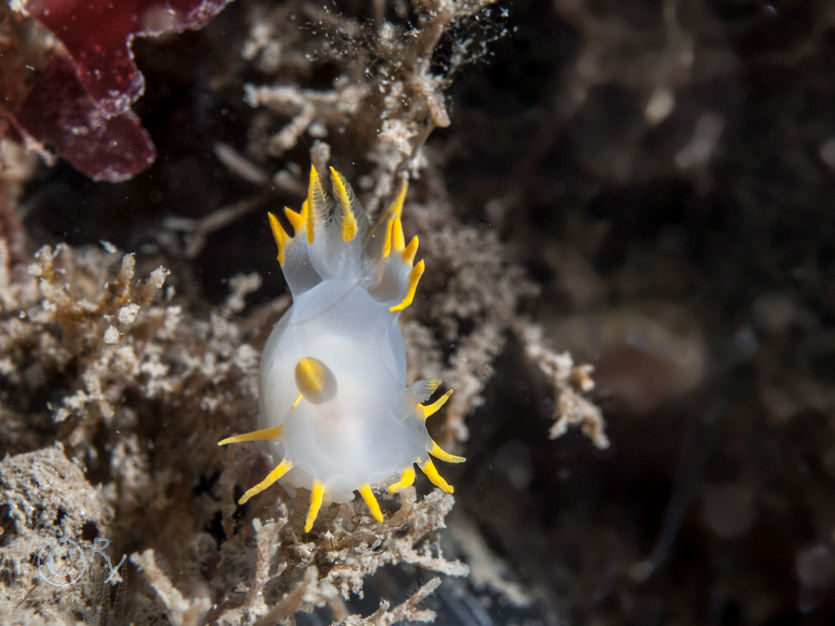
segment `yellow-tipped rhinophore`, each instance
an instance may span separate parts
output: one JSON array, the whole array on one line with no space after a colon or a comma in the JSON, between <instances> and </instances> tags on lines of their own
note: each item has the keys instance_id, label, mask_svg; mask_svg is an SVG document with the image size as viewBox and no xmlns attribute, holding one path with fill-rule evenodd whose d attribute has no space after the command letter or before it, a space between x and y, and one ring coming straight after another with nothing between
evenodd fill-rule
<instances>
[{"instance_id":1,"label":"yellow-tipped rhinophore","mask_svg":"<svg viewBox=\"0 0 835 626\"><path fill-rule=\"evenodd\" d=\"M277 426L237 435L226 438L218 442L217 446L224 446L230 444L264 440L280 438L282 434L283 425Z\"/></svg>"},{"instance_id":2,"label":"yellow-tipped rhinophore","mask_svg":"<svg viewBox=\"0 0 835 626\"><path fill-rule=\"evenodd\" d=\"M437 469L431 460L426 460L420 467L423 472L432 483L443 491L450 494L454 492L454 488L438 473Z\"/></svg>"},{"instance_id":3,"label":"yellow-tipped rhinophore","mask_svg":"<svg viewBox=\"0 0 835 626\"><path fill-rule=\"evenodd\" d=\"M453 393L453 389L448 389L443 395L433 402L427 405L419 404L417 408L422 415L424 421L443 407L449 398Z\"/></svg>"},{"instance_id":4,"label":"yellow-tipped rhinophore","mask_svg":"<svg viewBox=\"0 0 835 626\"><path fill-rule=\"evenodd\" d=\"M349 186L335 168L330 167L331 177L336 196L342 209L341 232L343 241L352 241L358 232L358 228L357 221L352 208L352 200Z\"/></svg>"},{"instance_id":5,"label":"yellow-tipped rhinophore","mask_svg":"<svg viewBox=\"0 0 835 626\"><path fill-rule=\"evenodd\" d=\"M428 450L429 454L442 461L449 463L460 463L465 462L466 458L456 455L454 455L443 450L434 440L432 447Z\"/></svg>"},{"instance_id":6,"label":"yellow-tipped rhinophore","mask_svg":"<svg viewBox=\"0 0 835 626\"><path fill-rule=\"evenodd\" d=\"M238 504L243 505L254 496L268 488L286 474L291 469L292 464L289 460L285 459L277 466L260 482L246 491L243 496L239 499Z\"/></svg>"},{"instance_id":7,"label":"yellow-tipped rhinophore","mask_svg":"<svg viewBox=\"0 0 835 626\"><path fill-rule=\"evenodd\" d=\"M314 240L315 223L325 218L327 210L326 196L317 171L313 165L311 166L307 200L308 206L308 212L306 216L306 230L308 243L312 244Z\"/></svg>"},{"instance_id":8,"label":"yellow-tipped rhinophore","mask_svg":"<svg viewBox=\"0 0 835 626\"><path fill-rule=\"evenodd\" d=\"M383 522L383 516L378 502L372 491L370 484L366 483L358 489L359 492L366 504L373 517L379 522Z\"/></svg>"},{"instance_id":9,"label":"yellow-tipped rhinophore","mask_svg":"<svg viewBox=\"0 0 835 626\"><path fill-rule=\"evenodd\" d=\"M413 301L419 280L424 272L425 264L423 260L421 260L409 271L409 286L407 294L399 304L389 308L390 312L398 312L408 307Z\"/></svg>"},{"instance_id":10,"label":"yellow-tipped rhinophore","mask_svg":"<svg viewBox=\"0 0 835 626\"><path fill-rule=\"evenodd\" d=\"M323 501L325 489L323 484L318 481L314 481L310 496L310 502L304 529L307 533L312 529Z\"/></svg>"},{"instance_id":11,"label":"yellow-tipped rhinophore","mask_svg":"<svg viewBox=\"0 0 835 626\"><path fill-rule=\"evenodd\" d=\"M414 468L410 466L403 470L400 480L388 487L388 491L394 493L404 488L411 486L414 482L416 475Z\"/></svg>"}]
</instances>

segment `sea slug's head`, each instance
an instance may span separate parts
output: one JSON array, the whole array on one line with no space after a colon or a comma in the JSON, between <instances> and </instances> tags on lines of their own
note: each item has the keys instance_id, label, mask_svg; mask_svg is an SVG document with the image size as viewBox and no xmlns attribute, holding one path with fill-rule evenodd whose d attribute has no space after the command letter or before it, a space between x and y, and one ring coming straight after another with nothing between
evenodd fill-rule
<instances>
[{"instance_id":1,"label":"sea slug's head","mask_svg":"<svg viewBox=\"0 0 835 626\"><path fill-rule=\"evenodd\" d=\"M419 241L416 236L406 245L400 217L407 187L372 226L347 183L334 169L330 170L334 201L325 193L317 171L312 168L307 198L298 213L285 208L286 225L270 213L270 223L278 248L278 258L294 302L271 333L263 351L260 370L261 430L224 440L221 444L260 439L269 439L273 455L284 459L270 475L243 496L244 502L286 474L286 483L312 490L306 529L310 530L325 496L330 501L348 501L359 491L377 520L383 517L371 488L387 484L392 492L413 482L415 462L439 488L452 492L452 487L439 475L429 455L454 463L464 459L444 452L428 435L424 420L444 404L451 390L429 405L423 404L438 387L439 380L426 380L407 386L405 349L397 317L411 303L424 268L423 260L414 263Z\"/></svg>"}]
</instances>

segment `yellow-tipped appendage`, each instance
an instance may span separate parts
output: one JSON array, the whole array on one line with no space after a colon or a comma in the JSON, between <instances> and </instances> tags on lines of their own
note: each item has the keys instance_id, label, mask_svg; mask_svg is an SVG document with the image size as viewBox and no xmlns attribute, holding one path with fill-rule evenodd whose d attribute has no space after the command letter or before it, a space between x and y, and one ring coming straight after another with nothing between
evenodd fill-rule
<instances>
[{"instance_id":1,"label":"yellow-tipped appendage","mask_svg":"<svg viewBox=\"0 0 835 626\"><path fill-rule=\"evenodd\" d=\"M400 254L405 264L412 265L415 256L419 245L419 241L417 235L413 236L408 245L406 246L404 232L402 226L402 221L399 216L393 215L386 226L386 231L381 256L383 258L388 257L392 251Z\"/></svg>"},{"instance_id":2,"label":"yellow-tipped appendage","mask_svg":"<svg viewBox=\"0 0 835 626\"><path fill-rule=\"evenodd\" d=\"M268 213L268 217L271 230L278 249L277 258L280 264L283 266L285 261L285 252L287 244L291 238L285 231L278 219L273 213Z\"/></svg>"},{"instance_id":3,"label":"yellow-tipped appendage","mask_svg":"<svg viewBox=\"0 0 835 626\"><path fill-rule=\"evenodd\" d=\"M317 517L323 501L325 489L323 484L318 481L314 481L310 496L310 502L305 524L304 531L309 532L312 528Z\"/></svg>"},{"instance_id":4,"label":"yellow-tipped appendage","mask_svg":"<svg viewBox=\"0 0 835 626\"><path fill-rule=\"evenodd\" d=\"M392 219L391 238L389 251L393 250L393 251L401 253L405 248L405 238L402 226L402 220L398 217L393 217Z\"/></svg>"},{"instance_id":5,"label":"yellow-tipped appendage","mask_svg":"<svg viewBox=\"0 0 835 626\"><path fill-rule=\"evenodd\" d=\"M422 463L419 458L418 463L421 469L431 482L447 493L453 493L453 488L438 472L431 459L428 459ZM435 401L427 405L421 404L417 405L418 416L424 421L443 407L454 391L449 389ZM442 449L438 443L433 440L429 449L427 450L430 455L442 461L450 463L461 463L465 461L464 457L452 454ZM429 383L435 383L434 379Z\"/></svg>"},{"instance_id":6,"label":"yellow-tipped appendage","mask_svg":"<svg viewBox=\"0 0 835 626\"><path fill-rule=\"evenodd\" d=\"M267 489L287 473L291 469L292 464L289 460L285 459L278 465L260 482L246 491L243 496L239 499L238 503L242 505L259 493ZM223 446L235 443L240 443L273 439L280 438L284 427L280 424L279 426L263 429L229 437L218 442L217 446Z\"/></svg>"},{"instance_id":7,"label":"yellow-tipped appendage","mask_svg":"<svg viewBox=\"0 0 835 626\"><path fill-rule=\"evenodd\" d=\"M406 295L400 303L389 308L389 310L394 313L401 311L409 306L412 302L414 298L419 281L425 270L425 264L423 260L421 260L409 271L409 287Z\"/></svg>"},{"instance_id":8,"label":"yellow-tipped appendage","mask_svg":"<svg viewBox=\"0 0 835 626\"><path fill-rule=\"evenodd\" d=\"M377 252L381 258L385 258L388 254L385 249L388 245L390 251L390 236L393 218L400 218L408 187L408 182L405 182L396 197L392 202L378 217L370 232L370 238L381 242Z\"/></svg>"},{"instance_id":9,"label":"yellow-tipped appendage","mask_svg":"<svg viewBox=\"0 0 835 626\"><path fill-rule=\"evenodd\" d=\"M432 483L443 491L450 494L454 492L454 488L439 474L434 464L431 460L427 460L419 466L423 472Z\"/></svg>"},{"instance_id":10,"label":"yellow-tipped appendage","mask_svg":"<svg viewBox=\"0 0 835 626\"><path fill-rule=\"evenodd\" d=\"M386 211L386 215L399 217L401 216L404 203L408 188L408 182L404 182L404 183L395 199L389 206Z\"/></svg>"},{"instance_id":11,"label":"yellow-tipped appendage","mask_svg":"<svg viewBox=\"0 0 835 626\"><path fill-rule=\"evenodd\" d=\"M294 237L299 235L306 227L308 221L309 207L308 201L305 199L302 204L302 208L298 213L287 207L284 208L284 213L294 230Z\"/></svg>"},{"instance_id":12,"label":"yellow-tipped appendage","mask_svg":"<svg viewBox=\"0 0 835 626\"><path fill-rule=\"evenodd\" d=\"M460 463L465 462L466 458L449 453L442 449L434 440L432 447L428 450L429 454L442 461L449 463Z\"/></svg>"},{"instance_id":13,"label":"yellow-tipped appendage","mask_svg":"<svg viewBox=\"0 0 835 626\"><path fill-rule=\"evenodd\" d=\"M280 438L282 434L283 426L278 426L250 432L229 437L218 442L217 446L224 446L230 444L264 440Z\"/></svg>"},{"instance_id":14,"label":"yellow-tipped appendage","mask_svg":"<svg viewBox=\"0 0 835 626\"><path fill-rule=\"evenodd\" d=\"M238 504L243 505L254 496L268 488L286 474L291 469L292 464L289 460L285 459L277 466L260 482L246 491L243 496L239 499Z\"/></svg>"},{"instance_id":15,"label":"yellow-tipped appendage","mask_svg":"<svg viewBox=\"0 0 835 626\"><path fill-rule=\"evenodd\" d=\"M417 235L414 235L407 246L400 252L403 259L404 263L411 266L413 264L415 256L417 252L419 244L419 240Z\"/></svg>"},{"instance_id":16,"label":"yellow-tipped appendage","mask_svg":"<svg viewBox=\"0 0 835 626\"><path fill-rule=\"evenodd\" d=\"M284 215L290 223L293 229L292 237L281 224L278 218L272 212L268 213L268 217L271 230L278 249L278 253L277 257L279 262L283 267L285 263L287 247L292 240L304 230L308 227L310 211L309 210L309 204L306 199L303 203L301 212L296 212L288 207L284 207ZM312 243L312 224L311 229L308 234L308 238Z\"/></svg>"},{"instance_id":17,"label":"yellow-tipped appendage","mask_svg":"<svg viewBox=\"0 0 835 626\"><path fill-rule=\"evenodd\" d=\"M449 398L453 393L453 389L449 389L435 401L427 405L419 404L417 408L424 421L443 407Z\"/></svg>"},{"instance_id":18,"label":"yellow-tipped appendage","mask_svg":"<svg viewBox=\"0 0 835 626\"><path fill-rule=\"evenodd\" d=\"M388 491L393 493L410 486L414 483L416 475L414 468L410 466L403 470L399 481L389 486Z\"/></svg>"},{"instance_id":19,"label":"yellow-tipped appendage","mask_svg":"<svg viewBox=\"0 0 835 626\"><path fill-rule=\"evenodd\" d=\"M406 246L400 213L402 210L403 198L399 197L405 193L405 186L389 210L392 214L387 224L380 258L386 258L393 252L399 254L406 266L412 266L419 246L418 236L414 236ZM425 270L425 264L422 259L410 269L408 276L409 281L407 293L399 303L390 307L390 311L394 313L401 311L408 307L413 301L419 281Z\"/></svg>"},{"instance_id":20,"label":"yellow-tipped appendage","mask_svg":"<svg viewBox=\"0 0 835 626\"><path fill-rule=\"evenodd\" d=\"M379 522L383 522L383 516L378 502L372 491L370 484L366 483L358 489L359 492L366 504L373 517Z\"/></svg>"}]
</instances>

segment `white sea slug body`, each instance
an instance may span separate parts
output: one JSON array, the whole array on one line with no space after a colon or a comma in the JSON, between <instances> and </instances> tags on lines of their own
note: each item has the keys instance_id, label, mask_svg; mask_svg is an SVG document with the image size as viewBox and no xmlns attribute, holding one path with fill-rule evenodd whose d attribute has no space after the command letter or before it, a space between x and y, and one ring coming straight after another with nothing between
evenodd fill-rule
<instances>
[{"instance_id":1,"label":"white sea slug body","mask_svg":"<svg viewBox=\"0 0 835 626\"><path fill-rule=\"evenodd\" d=\"M392 492L413 484L415 462L435 485L447 492L454 490L438 473L429 455L450 463L465 460L445 452L429 437L424 421L446 402L451 390L431 404L423 404L439 385L439 380L424 380L407 387L404 343L398 324L398 314L412 302L425 262L413 263L419 245L416 235L406 246L400 218L406 186L373 226L342 176L331 167L332 199L326 194L316 169L311 167L308 194L300 212L284 209L292 236L273 213L268 216L278 250L278 259L293 299L292 306L277 323L265 345L260 364L260 430L222 440L218 445L268 439L273 457L283 459L265 479L242 495L242 504L283 477L288 484L312 491L304 531L311 530L323 501L345 502L353 499L355 490L361 494L374 518L382 522L382 513L371 488L386 486Z\"/></svg>"}]
</instances>

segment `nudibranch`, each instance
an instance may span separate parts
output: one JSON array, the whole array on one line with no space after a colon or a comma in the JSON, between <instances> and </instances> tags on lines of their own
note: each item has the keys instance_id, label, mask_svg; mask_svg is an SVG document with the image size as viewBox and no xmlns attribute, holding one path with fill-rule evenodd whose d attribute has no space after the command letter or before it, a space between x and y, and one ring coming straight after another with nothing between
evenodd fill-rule
<instances>
[{"instance_id":1,"label":"nudibranch","mask_svg":"<svg viewBox=\"0 0 835 626\"><path fill-rule=\"evenodd\" d=\"M259 483L247 490L239 501L241 505L283 477L287 485L310 489L310 501L304 529L310 532L323 502L348 502L359 492L376 521L384 519L373 489L385 487L392 493L413 484L416 464L439 489L452 494L453 489L439 473L431 457L455 464L465 459L445 452L429 435L424 422L450 398L451 389L432 402L427 401L440 384L438 379L422 380L407 386L404 340L398 324L399 314L412 303L425 261L414 263L419 241L416 235L406 245L401 219L407 184L373 225L346 180L330 167L332 195L326 193L317 169L311 168L307 197L298 213L285 207L286 226L274 213L267 216L278 248L278 260L292 296L292 305L273 328L260 359L260 430L223 439L218 445L266 440L278 465Z\"/></svg>"}]
</instances>

